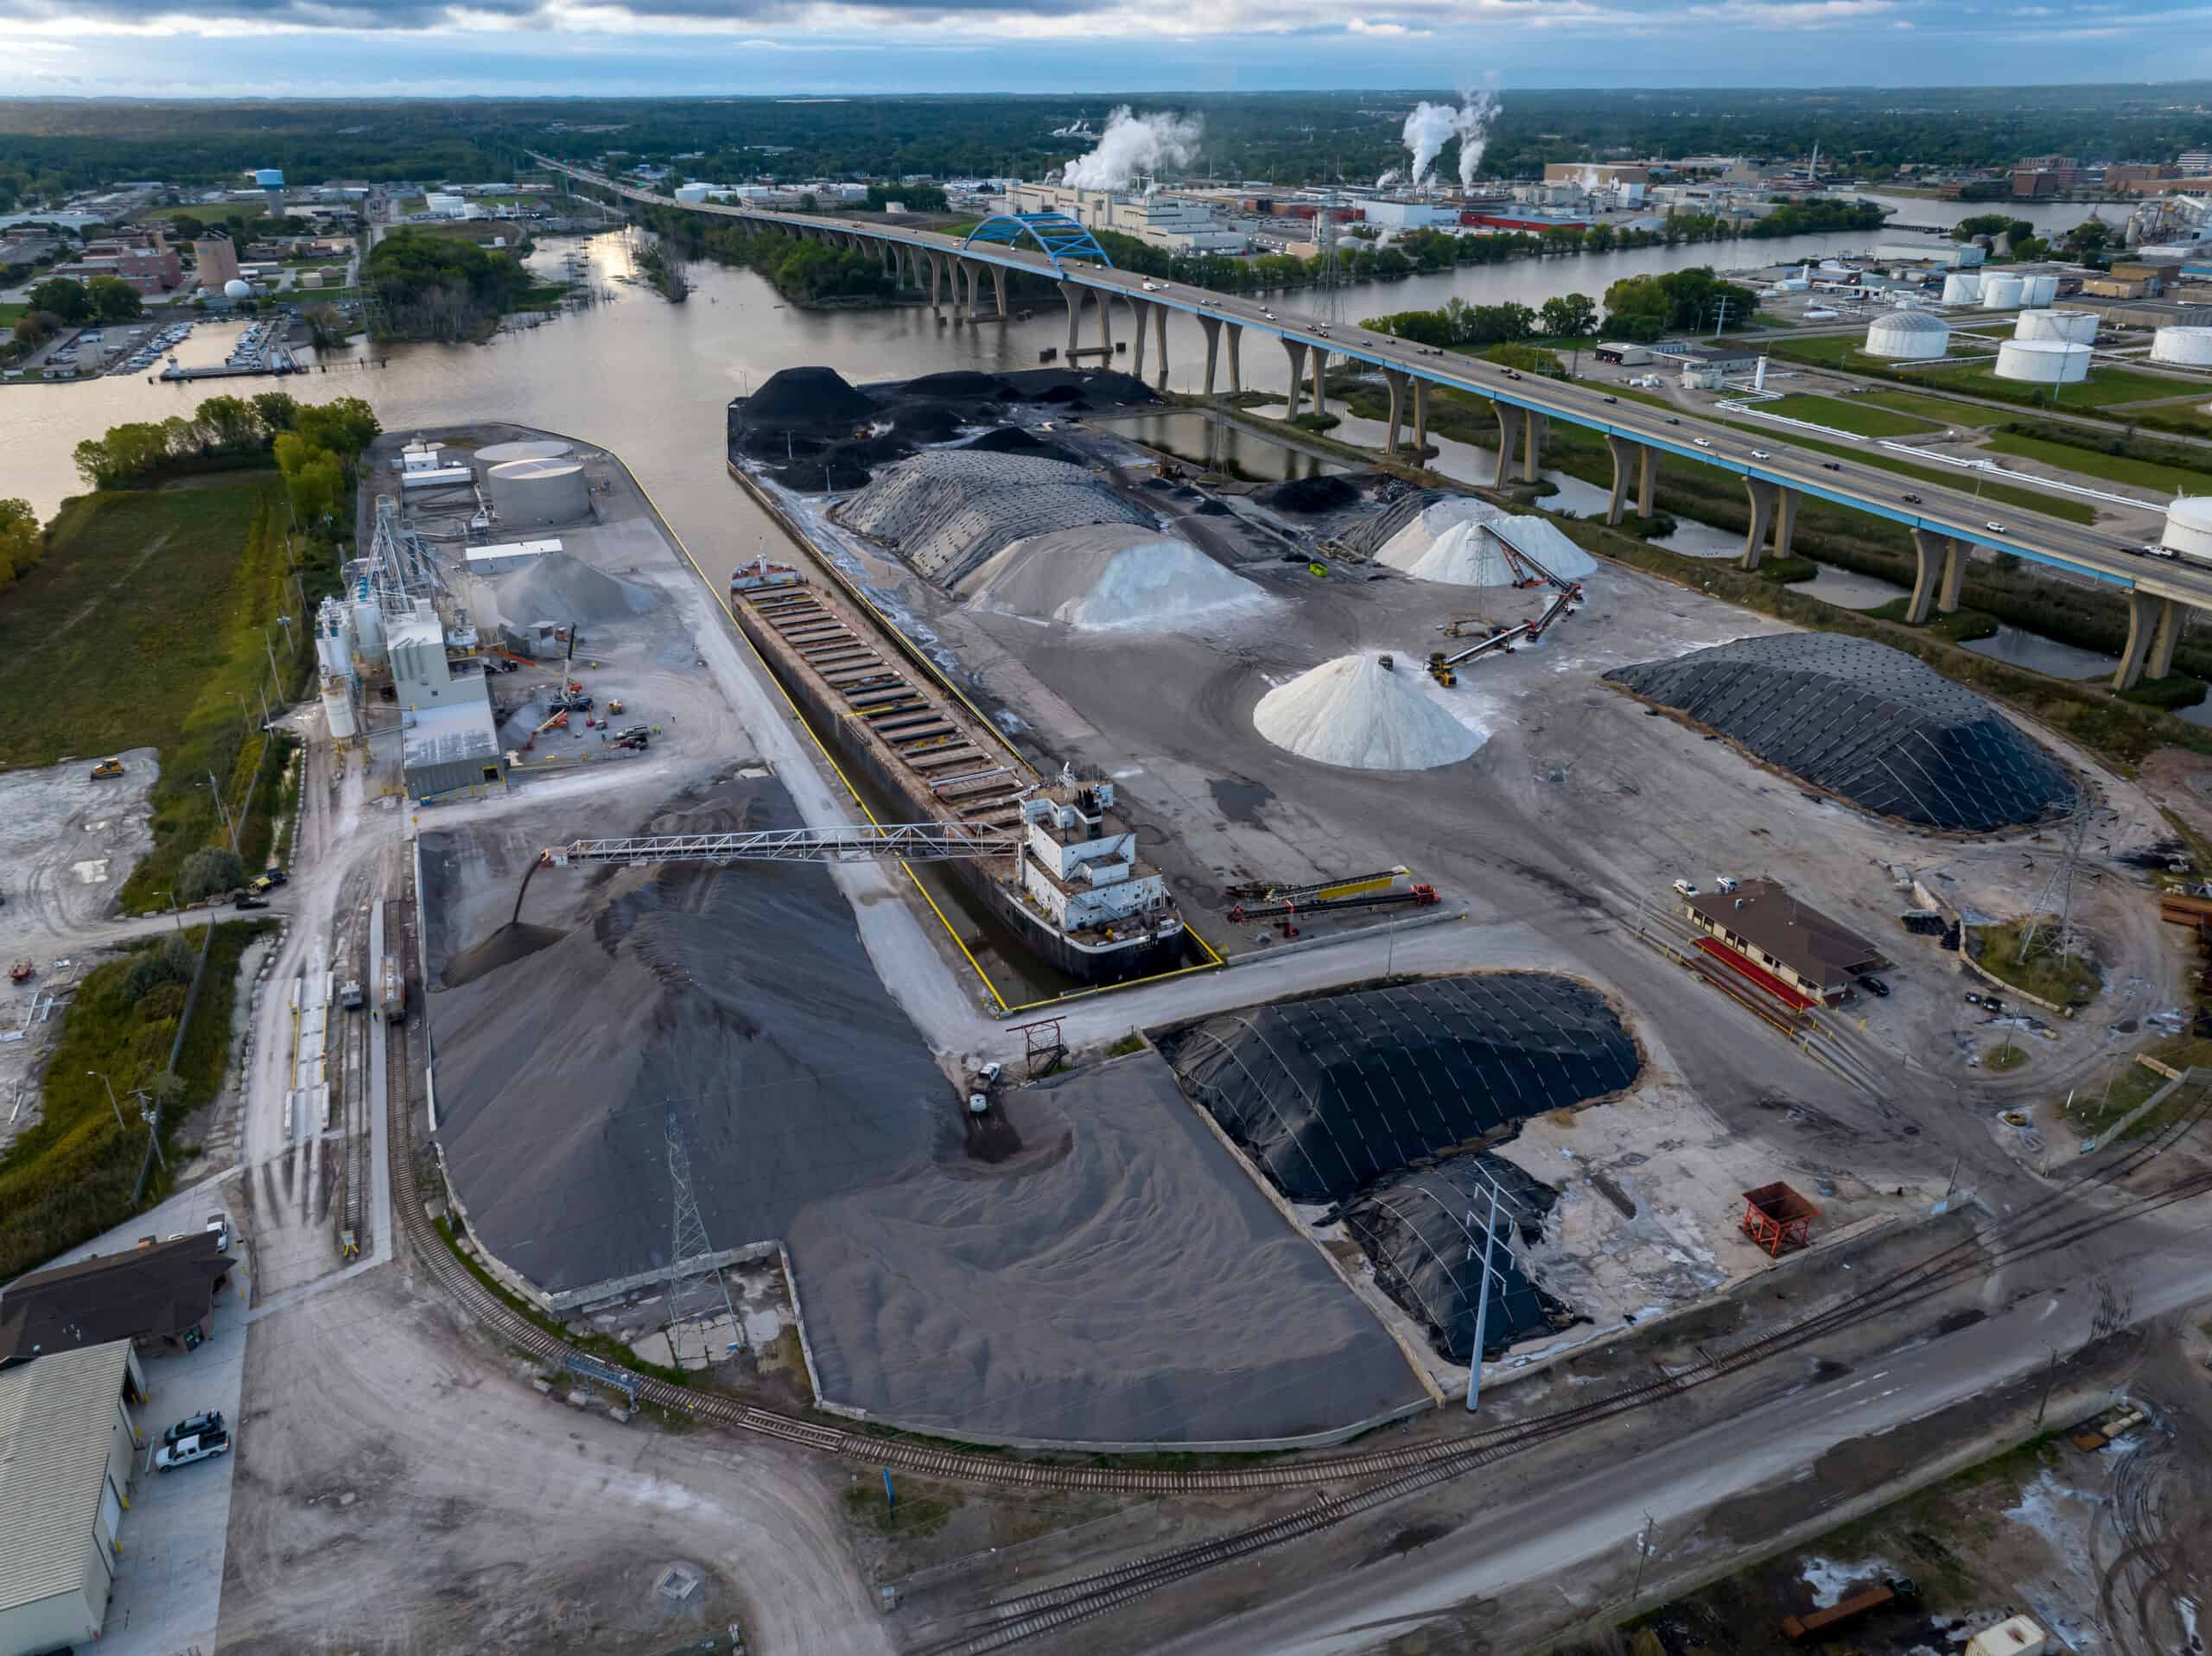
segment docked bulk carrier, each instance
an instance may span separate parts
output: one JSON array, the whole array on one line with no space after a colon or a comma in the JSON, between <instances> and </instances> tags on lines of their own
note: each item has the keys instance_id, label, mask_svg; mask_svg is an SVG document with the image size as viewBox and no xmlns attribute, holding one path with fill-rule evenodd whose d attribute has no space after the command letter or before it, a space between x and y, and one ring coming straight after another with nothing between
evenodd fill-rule
<instances>
[{"instance_id":1,"label":"docked bulk carrier","mask_svg":"<svg viewBox=\"0 0 2212 1656\"><path fill-rule=\"evenodd\" d=\"M1084 983L1111 982L1174 967L1183 960L1185 932L1160 871L1139 858L1135 829L1115 812L1110 781L1040 780L986 720L899 654L855 603L788 567L761 560L738 568L730 583L731 613L794 699L830 729L842 756L874 784L926 819L1003 831L1014 847L1008 855L950 864L1032 953Z\"/></svg>"}]
</instances>

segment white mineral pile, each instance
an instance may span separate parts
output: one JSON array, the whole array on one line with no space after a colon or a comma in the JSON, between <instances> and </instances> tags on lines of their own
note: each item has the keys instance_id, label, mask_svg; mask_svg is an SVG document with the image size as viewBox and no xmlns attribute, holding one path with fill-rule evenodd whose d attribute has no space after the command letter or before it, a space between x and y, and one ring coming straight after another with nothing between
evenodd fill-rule
<instances>
[{"instance_id":1,"label":"white mineral pile","mask_svg":"<svg viewBox=\"0 0 2212 1656\"><path fill-rule=\"evenodd\" d=\"M1024 538L1003 549L982 568L972 602L977 606L1088 631L1161 630L1216 624L1268 605L1268 597L1255 584L1217 563L1188 542L1141 525L1099 523Z\"/></svg>"},{"instance_id":2,"label":"white mineral pile","mask_svg":"<svg viewBox=\"0 0 2212 1656\"><path fill-rule=\"evenodd\" d=\"M1409 663L1386 669L1374 653L1338 657L1267 693L1254 709L1254 726L1268 741L1310 760L1345 768L1408 771L1439 767L1465 759L1478 748L1484 737L1423 692L1418 671Z\"/></svg>"},{"instance_id":3,"label":"white mineral pile","mask_svg":"<svg viewBox=\"0 0 2212 1656\"><path fill-rule=\"evenodd\" d=\"M1535 571L1509 555L1509 547L1525 553L1544 571L1562 580L1581 580L1594 570L1596 562L1543 518L1517 517L1480 499L1462 498L1436 502L1411 519L1376 553L1376 562L1420 580L1466 587L1508 587Z\"/></svg>"}]
</instances>

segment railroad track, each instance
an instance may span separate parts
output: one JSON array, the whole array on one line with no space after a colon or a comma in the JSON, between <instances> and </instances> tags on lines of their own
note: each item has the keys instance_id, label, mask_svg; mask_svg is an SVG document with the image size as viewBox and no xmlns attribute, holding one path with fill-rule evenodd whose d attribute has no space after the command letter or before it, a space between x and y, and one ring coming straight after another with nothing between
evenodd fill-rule
<instances>
[{"instance_id":1,"label":"railroad track","mask_svg":"<svg viewBox=\"0 0 2212 1656\"><path fill-rule=\"evenodd\" d=\"M876 1467L984 1487L1071 1489L1151 1494L1257 1492L1371 1483L1354 1494L1329 1496L1296 1514L1199 1547L1218 1563L1281 1542L1536 1444L1737 1373L1772 1355L1878 1315L1891 1315L1991 1265L1993 1244L2001 1262L2061 1247L2116 1221L2212 1190L2212 1174L2196 1175L2123 1204L2035 1229L2085 1193L2136 1171L2212 1114L2212 1096L2130 1151L1914 1266L1904 1267L1839 1303L1707 1355L1700 1363L1635 1383L1590 1402L1433 1443L1245 1466L1182 1471L1058 1463L931 1446L830 1425L639 1375L633 1377L639 1399L706 1422ZM523 1317L480 1282L430 1225L417 1177L410 1093L413 1020L390 1027L390 1108L395 1209L423 1267L456 1305L504 1341L555 1367L563 1364L577 1348ZM1146 1591L1195 1571L1157 1562L1124 1566L1123 1572L1173 1570L1155 1578L1120 1573L1084 1589L1096 1615L1135 1595L1121 1589L1147 1579ZM397 939L404 963L420 983L411 912L403 903ZM1047 1590L1064 1597L1083 1583ZM1066 1622L1044 1621L1036 1633Z\"/></svg>"}]
</instances>

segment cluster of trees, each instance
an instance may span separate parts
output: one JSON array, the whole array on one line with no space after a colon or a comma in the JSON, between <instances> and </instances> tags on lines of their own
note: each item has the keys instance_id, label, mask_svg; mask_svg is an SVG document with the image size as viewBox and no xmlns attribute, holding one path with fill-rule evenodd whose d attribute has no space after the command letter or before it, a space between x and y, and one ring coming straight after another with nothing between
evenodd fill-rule
<instances>
[{"instance_id":1,"label":"cluster of trees","mask_svg":"<svg viewBox=\"0 0 2212 1656\"><path fill-rule=\"evenodd\" d=\"M1778 200L1772 211L1745 225L1741 234L1754 238L1879 229L1887 217L1883 208L1872 203L1818 198L1807 200Z\"/></svg>"},{"instance_id":2,"label":"cluster of trees","mask_svg":"<svg viewBox=\"0 0 2212 1656\"><path fill-rule=\"evenodd\" d=\"M2035 227L2030 221L2016 218L2008 212L1969 216L1958 221L1952 228L1951 238L1962 243L1985 238L1992 240L2007 234L2016 240L2033 236Z\"/></svg>"},{"instance_id":3,"label":"cluster of trees","mask_svg":"<svg viewBox=\"0 0 2212 1656\"><path fill-rule=\"evenodd\" d=\"M44 552L44 541L38 521L28 501L21 498L0 498L0 590L4 590L39 562Z\"/></svg>"},{"instance_id":4,"label":"cluster of trees","mask_svg":"<svg viewBox=\"0 0 2212 1656\"><path fill-rule=\"evenodd\" d=\"M892 201L900 203L908 212L916 213L942 213L949 211L949 200L943 188L934 184L905 184L893 185L872 183L868 187L867 206L871 210L884 211Z\"/></svg>"},{"instance_id":5,"label":"cluster of trees","mask_svg":"<svg viewBox=\"0 0 2212 1656\"><path fill-rule=\"evenodd\" d=\"M785 298L802 304L873 298L889 299L894 288L878 256L808 241L772 230L753 229L741 221L711 219L675 209L648 209L644 216L673 252L749 268L766 277Z\"/></svg>"},{"instance_id":6,"label":"cluster of trees","mask_svg":"<svg viewBox=\"0 0 2212 1656\"><path fill-rule=\"evenodd\" d=\"M380 332L392 337L454 341L473 336L515 304L533 283L517 257L505 251L486 249L467 239L401 228L391 231L371 253L363 282L374 295Z\"/></svg>"},{"instance_id":7,"label":"cluster of trees","mask_svg":"<svg viewBox=\"0 0 2212 1656\"><path fill-rule=\"evenodd\" d=\"M1747 287L1719 280L1711 267L1701 266L1667 274L1638 276L1611 283L1604 297L1607 335L1626 341L1648 342L1669 332L1707 328L1720 323L1740 327L1751 321L1760 303L1758 294Z\"/></svg>"},{"instance_id":8,"label":"cluster of trees","mask_svg":"<svg viewBox=\"0 0 2212 1656\"><path fill-rule=\"evenodd\" d=\"M169 473L258 463L273 452L290 484L296 470L310 474L308 504L322 499L314 491L324 473L312 469L326 457L337 466L336 493L351 479L359 455L381 428L367 403L346 397L322 405L301 405L288 392L269 391L250 397L216 396L205 400L190 416L111 427L101 438L81 441L73 455L86 485L96 490L130 487Z\"/></svg>"},{"instance_id":9,"label":"cluster of trees","mask_svg":"<svg viewBox=\"0 0 2212 1656\"><path fill-rule=\"evenodd\" d=\"M29 308L16 322L7 356L21 358L38 349L63 328L129 320L143 314L143 302L137 292L120 278L100 275L84 283L69 277L51 277L31 287L25 298Z\"/></svg>"},{"instance_id":10,"label":"cluster of trees","mask_svg":"<svg viewBox=\"0 0 2212 1656\"><path fill-rule=\"evenodd\" d=\"M1486 357L1520 367L1523 363L1491 353L1497 347L1518 347L1535 339L1576 340L1593 334L1598 324L1598 306L1586 295L1577 293L1552 298L1537 309L1512 301L1494 305L1472 305L1455 297L1439 309L1407 311L1367 319L1362 327L1440 348L1483 351ZM1547 373L1558 366L1554 358L1548 367L1532 361L1529 365Z\"/></svg>"}]
</instances>

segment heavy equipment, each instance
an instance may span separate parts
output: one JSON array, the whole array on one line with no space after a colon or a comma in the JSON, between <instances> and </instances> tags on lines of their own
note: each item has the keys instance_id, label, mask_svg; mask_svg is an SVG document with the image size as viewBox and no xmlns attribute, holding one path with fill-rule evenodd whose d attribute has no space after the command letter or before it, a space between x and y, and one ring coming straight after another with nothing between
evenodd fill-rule
<instances>
[{"instance_id":1,"label":"heavy equipment","mask_svg":"<svg viewBox=\"0 0 2212 1656\"><path fill-rule=\"evenodd\" d=\"M90 774L92 780L122 777L124 773L124 767L120 758L115 756L100 759L92 768Z\"/></svg>"}]
</instances>

